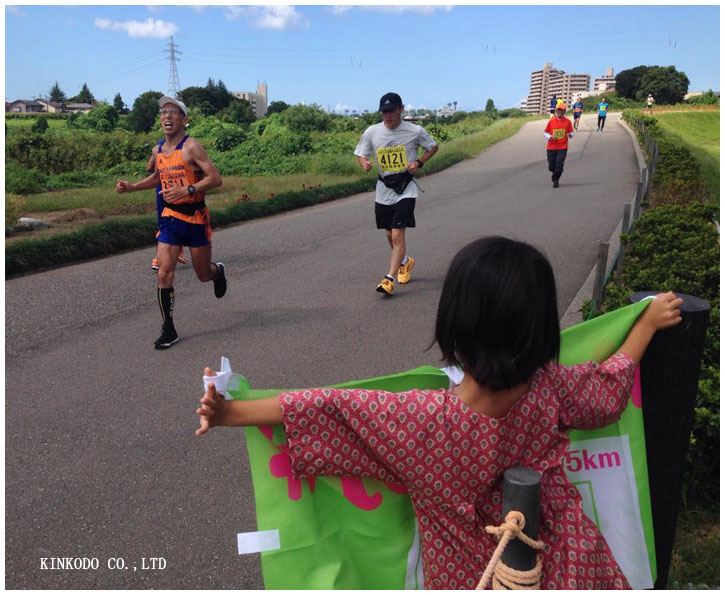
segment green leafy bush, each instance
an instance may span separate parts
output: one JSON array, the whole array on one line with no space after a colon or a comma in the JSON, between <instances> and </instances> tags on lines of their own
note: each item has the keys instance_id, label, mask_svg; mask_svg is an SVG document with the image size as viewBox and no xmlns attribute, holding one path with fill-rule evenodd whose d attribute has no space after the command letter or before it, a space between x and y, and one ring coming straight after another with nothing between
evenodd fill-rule
<instances>
[{"instance_id":1,"label":"green leafy bush","mask_svg":"<svg viewBox=\"0 0 725 595\"><path fill-rule=\"evenodd\" d=\"M28 194L36 194L43 191L46 180L46 176L34 168L25 167L9 161L6 166L5 177L5 190L7 193L27 195Z\"/></svg>"},{"instance_id":2,"label":"green leafy bush","mask_svg":"<svg viewBox=\"0 0 725 595\"><path fill-rule=\"evenodd\" d=\"M5 193L5 225L13 226L24 213L26 208L26 202L25 198L19 195L10 193Z\"/></svg>"},{"instance_id":3,"label":"green leafy bush","mask_svg":"<svg viewBox=\"0 0 725 595\"><path fill-rule=\"evenodd\" d=\"M49 127L47 118L43 116L38 116L36 120L31 127L32 132L41 134L46 132Z\"/></svg>"},{"instance_id":4,"label":"green leafy bush","mask_svg":"<svg viewBox=\"0 0 725 595\"><path fill-rule=\"evenodd\" d=\"M107 180L108 175L103 173L88 171L81 171L79 172L72 172L48 176L45 183L45 187L49 190L61 190L75 188L83 188L93 186L100 185Z\"/></svg>"}]
</instances>

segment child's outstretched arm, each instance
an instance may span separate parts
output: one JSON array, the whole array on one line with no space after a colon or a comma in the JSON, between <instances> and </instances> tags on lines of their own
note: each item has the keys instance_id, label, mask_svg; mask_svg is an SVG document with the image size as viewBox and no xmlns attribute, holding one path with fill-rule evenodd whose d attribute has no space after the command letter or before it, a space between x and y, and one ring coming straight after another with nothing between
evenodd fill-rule
<instances>
[{"instance_id":1,"label":"child's outstretched arm","mask_svg":"<svg viewBox=\"0 0 725 595\"><path fill-rule=\"evenodd\" d=\"M200 427L196 431L196 435L200 436L207 432L211 427L220 426L276 425L283 423L283 412L277 396L251 401L227 401L218 392L211 381L201 400L201 406L195 411L200 417ZM203 373L207 376L212 376L216 373L208 366Z\"/></svg>"},{"instance_id":2,"label":"child's outstretched arm","mask_svg":"<svg viewBox=\"0 0 725 595\"><path fill-rule=\"evenodd\" d=\"M684 300L676 297L673 292L658 294L643 312L632 327L626 339L617 352L630 356L634 360L635 364L639 363L649 343L656 332L674 326L682 321L680 307Z\"/></svg>"}]
</instances>

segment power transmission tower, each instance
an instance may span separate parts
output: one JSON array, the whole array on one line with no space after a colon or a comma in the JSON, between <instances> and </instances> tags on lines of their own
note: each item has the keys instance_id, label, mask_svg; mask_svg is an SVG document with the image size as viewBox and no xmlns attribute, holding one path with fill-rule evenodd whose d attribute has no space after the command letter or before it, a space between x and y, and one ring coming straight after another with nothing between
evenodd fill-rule
<instances>
[{"instance_id":1,"label":"power transmission tower","mask_svg":"<svg viewBox=\"0 0 725 595\"><path fill-rule=\"evenodd\" d=\"M180 86L176 64L176 60L180 60L177 56L178 54L182 54L183 52L178 51L178 44L175 44L173 40L173 36L171 36L167 47L164 52L169 54L168 61L169 59L169 69L168 90L167 92L169 96L179 99L180 90Z\"/></svg>"}]
</instances>

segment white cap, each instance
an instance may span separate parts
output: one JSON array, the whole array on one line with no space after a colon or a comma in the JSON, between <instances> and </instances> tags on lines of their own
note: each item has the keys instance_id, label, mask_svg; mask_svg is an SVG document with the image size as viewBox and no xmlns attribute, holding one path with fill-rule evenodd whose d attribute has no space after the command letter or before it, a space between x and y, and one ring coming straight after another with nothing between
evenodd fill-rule
<instances>
[{"instance_id":1,"label":"white cap","mask_svg":"<svg viewBox=\"0 0 725 595\"><path fill-rule=\"evenodd\" d=\"M159 99L159 106L160 108L169 103L173 104L180 108L185 116L189 115L188 114L188 110L183 102L170 96L164 96Z\"/></svg>"}]
</instances>

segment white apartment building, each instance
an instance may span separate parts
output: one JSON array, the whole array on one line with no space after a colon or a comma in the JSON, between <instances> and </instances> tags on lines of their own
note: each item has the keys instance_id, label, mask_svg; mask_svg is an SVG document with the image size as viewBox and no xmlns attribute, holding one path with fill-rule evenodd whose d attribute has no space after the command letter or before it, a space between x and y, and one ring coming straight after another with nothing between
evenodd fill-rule
<instances>
[{"instance_id":1,"label":"white apartment building","mask_svg":"<svg viewBox=\"0 0 725 595\"><path fill-rule=\"evenodd\" d=\"M563 70L554 68L553 63L546 63L543 69L531 72L529 95L522 104L522 110L528 113L535 114L548 113L550 108L550 99L555 95L569 105L577 95L589 90L591 75L587 74L567 74Z\"/></svg>"},{"instance_id":2,"label":"white apartment building","mask_svg":"<svg viewBox=\"0 0 725 595\"><path fill-rule=\"evenodd\" d=\"M235 98L248 100L247 101L251 104L256 118L260 118L266 115L268 106L267 84L265 83L258 83L256 92L237 91L231 93Z\"/></svg>"},{"instance_id":3,"label":"white apartment building","mask_svg":"<svg viewBox=\"0 0 725 595\"><path fill-rule=\"evenodd\" d=\"M598 77L594 79L594 83L593 90L596 92L603 92L612 90L616 88L616 82L615 77L613 74L613 67L608 67L604 76Z\"/></svg>"}]
</instances>

